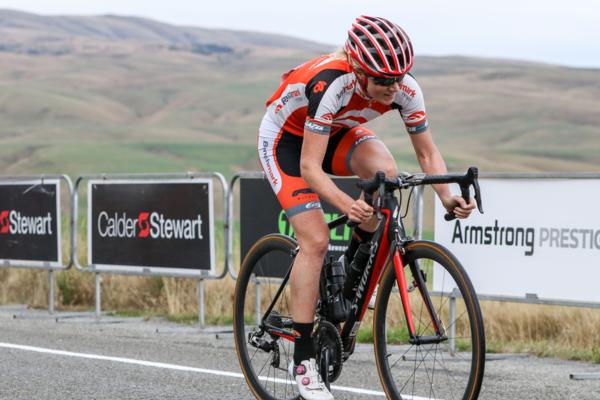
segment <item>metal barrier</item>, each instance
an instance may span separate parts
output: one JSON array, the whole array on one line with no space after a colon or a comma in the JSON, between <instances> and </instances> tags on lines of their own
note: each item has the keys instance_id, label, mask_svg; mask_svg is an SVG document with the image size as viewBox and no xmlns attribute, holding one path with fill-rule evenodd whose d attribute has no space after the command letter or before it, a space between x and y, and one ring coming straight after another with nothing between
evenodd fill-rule
<instances>
[{"instance_id":1,"label":"metal barrier","mask_svg":"<svg viewBox=\"0 0 600 400\"><path fill-rule=\"evenodd\" d=\"M56 283L55 280L54 272L69 269L73 264L73 259L71 256L67 265L62 261L61 265L56 266L49 262L32 262L16 260L5 260L0 264L0 268L16 268L43 269L48 271L48 310L50 314L54 314L55 288ZM71 202L73 190L73 184L70 178L66 175L61 175L43 174L45 175L27 176L0 176L0 182L11 184L32 184L28 190L40 185L43 185L45 181L62 181L66 182L66 186L68 193L68 198ZM57 232L59 244L62 248L62 228ZM59 192L56 196L61 196L60 191L61 187L59 184ZM72 222L72 214L68 219ZM69 208L72 212L72 207Z\"/></svg>"},{"instance_id":2,"label":"metal barrier","mask_svg":"<svg viewBox=\"0 0 600 400\"><path fill-rule=\"evenodd\" d=\"M423 187L415 187L413 192L414 200L412 208L413 216L413 236L416 240L422 238L423 214ZM228 216L230 227L233 225L234 217L234 188L237 181L244 178L257 178L266 180L266 176L264 172L256 171L248 171L235 174L230 181L229 188L229 192L227 200L228 208ZM234 229L230 228L228 233L229 235L228 242L229 244L227 260L228 260L227 269L234 280L237 280L237 275L233 265L233 251L234 253L233 245L234 241L233 239Z\"/></svg>"},{"instance_id":3,"label":"metal barrier","mask_svg":"<svg viewBox=\"0 0 600 400\"><path fill-rule=\"evenodd\" d=\"M531 304L594 308L600 308L600 303L596 302L573 301L561 299L540 298L536 293L527 293L524 297L499 295L492 295L477 293L479 300L490 301L520 303ZM534 179L538 180L553 179L600 179L600 174L596 173L484 173L480 174L480 179L508 179L523 180ZM451 315L456 315L456 300L460 295L457 290L453 290L450 305L450 311ZM571 374L571 379L600 379L600 374ZM450 347L451 353L455 348L454 340L450 340ZM485 202L485 193L482 194Z\"/></svg>"},{"instance_id":4,"label":"metal barrier","mask_svg":"<svg viewBox=\"0 0 600 400\"><path fill-rule=\"evenodd\" d=\"M175 174L90 174L79 176L76 181L72 196L72 239L71 258L78 271L95 273L95 318L101 318L101 273L109 273L123 275L154 276L161 276L193 278L198 280L198 308L200 325L204 326L205 320L204 280L221 279L227 275L229 261L228 260L229 235L228 206L227 201L229 194L229 190L227 182L222 174L216 172L200 173L191 172ZM198 273L164 272L157 273L148 268L138 272L107 268L103 267L101 271L93 265L81 265L77 257L77 245L79 198L78 190L81 183L85 180L95 179L108 180L134 180L171 179L192 179L207 178L215 179L221 183L222 189L223 224L224 234L224 262L223 272L213 276L202 270L198 278Z\"/></svg>"}]
</instances>

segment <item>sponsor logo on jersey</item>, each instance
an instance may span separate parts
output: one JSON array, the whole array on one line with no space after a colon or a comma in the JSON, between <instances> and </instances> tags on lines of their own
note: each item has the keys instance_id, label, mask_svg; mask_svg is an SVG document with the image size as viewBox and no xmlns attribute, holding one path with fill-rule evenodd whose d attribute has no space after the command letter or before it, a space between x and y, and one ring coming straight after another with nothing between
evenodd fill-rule
<instances>
[{"instance_id":1,"label":"sponsor logo on jersey","mask_svg":"<svg viewBox=\"0 0 600 400\"><path fill-rule=\"evenodd\" d=\"M327 84L328 83L324 81L320 81L316 83L313 89L313 93L319 93L324 91L325 87Z\"/></svg>"},{"instance_id":2,"label":"sponsor logo on jersey","mask_svg":"<svg viewBox=\"0 0 600 400\"><path fill-rule=\"evenodd\" d=\"M405 120L408 123L413 123L421 121L425 118L426 115L424 111L418 111L409 115Z\"/></svg>"},{"instance_id":3,"label":"sponsor logo on jersey","mask_svg":"<svg viewBox=\"0 0 600 400\"><path fill-rule=\"evenodd\" d=\"M320 118L327 121L332 121L333 119L333 114L331 113L327 113L322 115L321 116Z\"/></svg>"},{"instance_id":4,"label":"sponsor logo on jersey","mask_svg":"<svg viewBox=\"0 0 600 400\"><path fill-rule=\"evenodd\" d=\"M412 98L414 98L416 94L416 90L415 90L404 84L403 83L400 87L400 90L408 95Z\"/></svg>"},{"instance_id":5,"label":"sponsor logo on jersey","mask_svg":"<svg viewBox=\"0 0 600 400\"><path fill-rule=\"evenodd\" d=\"M374 139L378 138L374 135L366 135L357 139L354 144L355 147L364 142L368 140Z\"/></svg>"},{"instance_id":6,"label":"sponsor logo on jersey","mask_svg":"<svg viewBox=\"0 0 600 400\"><path fill-rule=\"evenodd\" d=\"M21 235L37 235L42 236L49 235L53 235L52 226L52 216L50 212L44 216L36 216L24 215L20 212L15 210L4 210L0 212L0 234Z\"/></svg>"},{"instance_id":7,"label":"sponsor logo on jersey","mask_svg":"<svg viewBox=\"0 0 600 400\"><path fill-rule=\"evenodd\" d=\"M299 89L294 89L296 90L291 91L281 98L281 104L284 105L288 102L293 98L301 96L301 93Z\"/></svg>"},{"instance_id":8,"label":"sponsor logo on jersey","mask_svg":"<svg viewBox=\"0 0 600 400\"><path fill-rule=\"evenodd\" d=\"M315 192L312 189L308 188L301 188L303 189L298 189L294 191L293 190L292 196L295 197L301 194L311 194Z\"/></svg>"},{"instance_id":9,"label":"sponsor logo on jersey","mask_svg":"<svg viewBox=\"0 0 600 400\"><path fill-rule=\"evenodd\" d=\"M313 132L320 133L326 133L328 128L327 126L316 123L317 122L307 120L305 123L305 129L306 129Z\"/></svg>"},{"instance_id":10,"label":"sponsor logo on jersey","mask_svg":"<svg viewBox=\"0 0 600 400\"><path fill-rule=\"evenodd\" d=\"M272 183L274 187L278 186L278 180L273 170L273 167L271 163L271 158L269 155L269 141L263 141L261 151L261 157L265 167L266 172Z\"/></svg>"},{"instance_id":11,"label":"sponsor logo on jersey","mask_svg":"<svg viewBox=\"0 0 600 400\"><path fill-rule=\"evenodd\" d=\"M280 112L283 108L291 99L300 97L301 96L301 92L298 88L289 92L282 97L280 99L280 103L275 106L274 113L276 114Z\"/></svg>"},{"instance_id":12,"label":"sponsor logo on jersey","mask_svg":"<svg viewBox=\"0 0 600 400\"><path fill-rule=\"evenodd\" d=\"M200 214L194 219L180 219L168 218L164 214L157 212L140 212L137 218L128 216L125 212L119 213L115 212L110 214L105 211L100 211L97 222L97 231L101 238L141 238L164 239L178 239L191 240L204 239L201 230L203 222Z\"/></svg>"},{"instance_id":13,"label":"sponsor logo on jersey","mask_svg":"<svg viewBox=\"0 0 600 400\"><path fill-rule=\"evenodd\" d=\"M339 100L349 91L351 91L354 89L356 81L354 78L350 83L343 87L340 92L336 95L338 101Z\"/></svg>"},{"instance_id":14,"label":"sponsor logo on jersey","mask_svg":"<svg viewBox=\"0 0 600 400\"><path fill-rule=\"evenodd\" d=\"M305 207L307 210L312 209L322 208L320 202L308 202L310 203L306 203Z\"/></svg>"}]
</instances>

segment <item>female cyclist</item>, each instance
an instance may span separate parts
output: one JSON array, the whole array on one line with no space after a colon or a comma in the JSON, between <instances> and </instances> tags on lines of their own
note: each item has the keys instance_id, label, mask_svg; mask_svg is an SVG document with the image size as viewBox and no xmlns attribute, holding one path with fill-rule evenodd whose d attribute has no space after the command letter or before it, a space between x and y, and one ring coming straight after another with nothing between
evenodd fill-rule
<instances>
[{"instance_id":1,"label":"female cyclist","mask_svg":"<svg viewBox=\"0 0 600 400\"><path fill-rule=\"evenodd\" d=\"M328 175L370 177L377 171L384 171L387 176L397 176L396 163L388 148L363 124L391 110L397 110L404 122L422 170L428 174L447 174L443 158L434 143L429 129L422 92L414 77L408 74L414 60L412 45L407 35L398 25L380 17L360 16L353 22L343 49L335 53L318 57L293 69L282 76L282 83L267 102L267 110L260 127L258 145L259 158L272 187L294 230L300 246L290 278L293 327L297 334L290 373L296 380L301 396L308 400L334 399L319 377L315 360L315 352L311 336L318 297L320 271L327 251L329 234L321 207L320 198L333 205L352 220L362 224L354 230L346 255L348 263L361 243L370 239L377 226L372 207L360 199L356 201L336 187ZM453 196L446 185L436 185L434 189L446 209L460 218L467 218L475 206L474 200L468 205L460 196Z\"/></svg>"}]
</instances>

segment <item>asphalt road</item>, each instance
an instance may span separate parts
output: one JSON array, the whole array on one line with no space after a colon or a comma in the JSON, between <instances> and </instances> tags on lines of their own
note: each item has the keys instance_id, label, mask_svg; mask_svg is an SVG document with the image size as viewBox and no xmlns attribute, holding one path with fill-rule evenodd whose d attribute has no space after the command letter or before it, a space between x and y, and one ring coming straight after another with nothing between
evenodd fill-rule
<instances>
[{"instance_id":1,"label":"asphalt road","mask_svg":"<svg viewBox=\"0 0 600 400\"><path fill-rule=\"evenodd\" d=\"M91 315L83 313L58 313L50 317L47 312L6 306L0 308L0 399L252 399L237 362L231 334L221 329L202 329L174 324L159 320L144 321L140 319L104 317L98 323ZM600 375L600 365L520 355L516 357L494 356L487 363L483 389L480 399L600 400L600 380L573 380L568 377L572 373L591 373ZM370 346L361 346L344 367L342 375L335 384L339 389L333 391L337 399L359 399L384 398L377 374ZM356 390L370 390L370 394L359 394Z\"/></svg>"}]
</instances>

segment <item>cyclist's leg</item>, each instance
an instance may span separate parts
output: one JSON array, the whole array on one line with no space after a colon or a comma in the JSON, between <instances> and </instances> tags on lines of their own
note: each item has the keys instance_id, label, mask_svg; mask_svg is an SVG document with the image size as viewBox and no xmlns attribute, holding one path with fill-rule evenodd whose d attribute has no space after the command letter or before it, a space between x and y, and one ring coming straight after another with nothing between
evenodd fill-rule
<instances>
[{"instance_id":1,"label":"cyclist's leg","mask_svg":"<svg viewBox=\"0 0 600 400\"><path fill-rule=\"evenodd\" d=\"M295 259L290 278L290 297L293 327L300 335L296 337L294 349L294 365L291 371L297 383L301 396L310 399L333 399L317 372L315 361L316 355L313 341L311 336L314 324L315 311L319 294L319 284L321 269L328 246L329 232L326 225L319 198L302 178L300 172L300 159L302 138L285 132L264 131L261 125L261 135L259 139L259 152L262 165L274 191L294 230L300 249Z\"/></svg>"},{"instance_id":2,"label":"cyclist's leg","mask_svg":"<svg viewBox=\"0 0 600 400\"><path fill-rule=\"evenodd\" d=\"M300 250L296 257L290 278L293 321L301 323L312 323L314 319L315 309L318 298L319 282L320 273L324 258L327 252L329 232L325 223L322 210L318 209L297 214L289 218L299 244Z\"/></svg>"},{"instance_id":3,"label":"cyclist's leg","mask_svg":"<svg viewBox=\"0 0 600 400\"><path fill-rule=\"evenodd\" d=\"M337 138L338 143L335 150L331 152L331 171L337 175L356 175L364 179L372 177L378 171L382 171L388 176L396 176L397 172L395 160L383 142L370 130L361 126L358 126L341 133L344 135ZM368 244L378 226L378 218L374 217L354 229L349 245L344 255L345 261L349 268L359 247L368 253ZM369 308L374 308L377 288L369 302ZM365 265L354 265L359 271Z\"/></svg>"}]
</instances>

